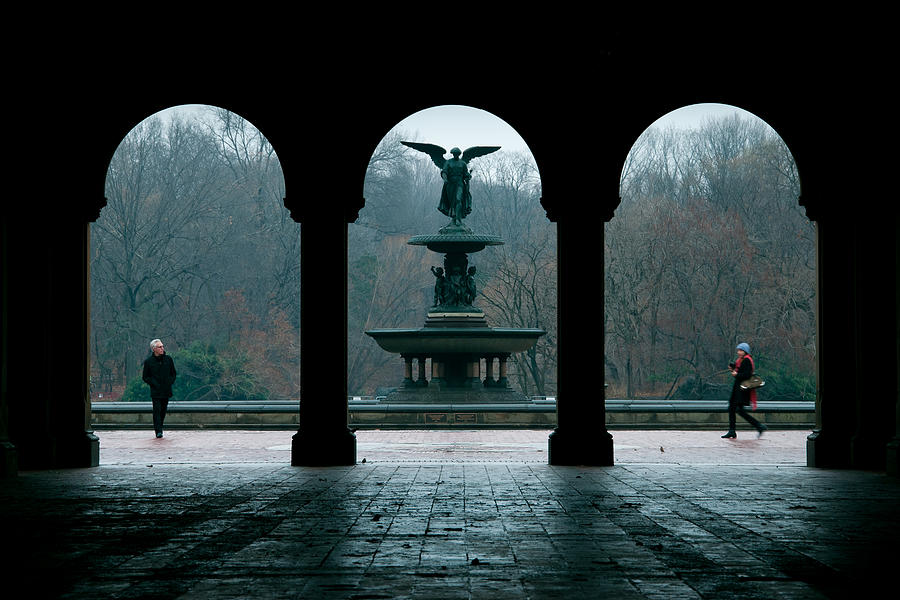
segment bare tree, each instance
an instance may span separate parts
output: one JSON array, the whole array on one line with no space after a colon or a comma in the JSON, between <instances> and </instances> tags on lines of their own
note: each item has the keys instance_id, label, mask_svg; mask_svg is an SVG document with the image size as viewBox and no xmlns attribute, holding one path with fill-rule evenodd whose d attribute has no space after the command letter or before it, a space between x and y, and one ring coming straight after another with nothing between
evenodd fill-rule
<instances>
[{"instance_id":1,"label":"bare tree","mask_svg":"<svg viewBox=\"0 0 900 600\"><path fill-rule=\"evenodd\" d=\"M212 159L209 140L185 123L175 120L164 133L159 120L154 119L139 126L123 140L110 165L107 180L107 205L92 228L92 287L95 316L109 318L110 327L96 327L95 349L109 346L113 354L120 356L126 379L134 376L154 332L176 339L183 330L175 325L177 312L196 307L207 290L210 276L201 267L222 245L224 224L218 217L217 206L226 192L221 179L221 171Z\"/></svg>"},{"instance_id":2,"label":"bare tree","mask_svg":"<svg viewBox=\"0 0 900 600\"><path fill-rule=\"evenodd\" d=\"M811 376L814 357L813 297L814 285L814 248L811 225L798 207L799 184L791 155L780 139L763 122L732 118L709 121L696 131L649 129L636 143L623 168L620 205L613 220L606 225L606 284L607 362L615 392L629 395L673 393L684 380L702 393L708 375L721 370L739 339L752 339L772 372L791 370Z\"/></svg>"},{"instance_id":3,"label":"bare tree","mask_svg":"<svg viewBox=\"0 0 900 600\"><path fill-rule=\"evenodd\" d=\"M284 184L279 161L265 138L244 120L224 111L210 110L205 121L151 118L134 129L121 143L110 165L107 178L107 205L92 228L92 332L94 368L108 379L118 372L125 380L134 379L151 337L164 337L173 351L197 341L227 345L231 316L219 310L228 290L240 290L246 294L248 310L266 323L263 329L272 332L285 330L271 323L290 323L299 343L299 225L292 222L283 206ZM282 383L266 381L268 388L286 389ZM254 368L261 371L267 368L258 363Z\"/></svg>"}]
</instances>

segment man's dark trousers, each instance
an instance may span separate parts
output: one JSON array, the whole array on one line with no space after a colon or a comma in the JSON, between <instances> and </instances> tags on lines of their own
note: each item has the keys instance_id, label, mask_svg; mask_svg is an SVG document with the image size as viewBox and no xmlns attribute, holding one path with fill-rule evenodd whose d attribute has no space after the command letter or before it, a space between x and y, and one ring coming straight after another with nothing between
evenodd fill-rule
<instances>
[{"instance_id":1,"label":"man's dark trousers","mask_svg":"<svg viewBox=\"0 0 900 600\"><path fill-rule=\"evenodd\" d=\"M165 418L169 399L167 398L159 398L153 397L152 399L154 429L157 435L163 433L163 423Z\"/></svg>"}]
</instances>

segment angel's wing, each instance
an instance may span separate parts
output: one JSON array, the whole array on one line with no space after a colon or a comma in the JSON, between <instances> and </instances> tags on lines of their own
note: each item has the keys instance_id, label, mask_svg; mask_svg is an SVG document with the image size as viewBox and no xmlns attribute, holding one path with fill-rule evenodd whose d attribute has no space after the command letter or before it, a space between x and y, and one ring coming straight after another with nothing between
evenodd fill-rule
<instances>
[{"instance_id":1,"label":"angel's wing","mask_svg":"<svg viewBox=\"0 0 900 600\"><path fill-rule=\"evenodd\" d=\"M446 160L443 156L447 153L445 149L433 144L401 141L400 143L406 146L425 153L429 155L434 163L439 169L443 169Z\"/></svg>"},{"instance_id":2,"label":"angel's wing","mask_svg":"<svg viewBox=\"0 0 900 600\"><path fill-rule=\"evenodd\" d=\"M476 147L471 147L465 150L462 155L462 160L467 162L472 159L489 154L498 150L502 147L498 146L474 146Z\"/></svg>"}]
</instances>

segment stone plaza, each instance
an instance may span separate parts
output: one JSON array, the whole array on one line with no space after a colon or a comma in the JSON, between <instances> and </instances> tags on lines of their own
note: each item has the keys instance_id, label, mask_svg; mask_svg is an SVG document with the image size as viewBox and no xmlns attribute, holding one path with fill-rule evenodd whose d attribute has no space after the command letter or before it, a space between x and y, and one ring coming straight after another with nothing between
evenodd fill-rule
<instances>
[{"instance_id":1,"label":"stone plaza","mask_svg":"<svg viewBox=\"0 0 900 600\"><path fill-rule=\"evenodd\" d=\"M899 480L881 472L808 468L805 456L806 431L770 431L760 439L742 430L737 440L727 442L711 431L615 431L616 466L604 467L552 466L546 461L547 431L358 431L359 463L350 467L290 467L290 431L170 431L159 441L146 431L101 431L101 465L94 468L22 472L0 485L0 503L8 541L19 549L4 565L8 580L20 579L33 597L104 598L505 598L862 598L888 580L899 555L895 542L900 531Z\"/></svg>"}]
</instances>

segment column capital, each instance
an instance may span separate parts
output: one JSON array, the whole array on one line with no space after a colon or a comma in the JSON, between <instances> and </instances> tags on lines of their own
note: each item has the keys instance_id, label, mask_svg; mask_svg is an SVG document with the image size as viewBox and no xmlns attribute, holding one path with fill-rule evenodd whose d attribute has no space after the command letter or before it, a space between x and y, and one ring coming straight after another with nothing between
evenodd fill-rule
<instances>
[{"instance_id":1,"label":"column capital","mask_svg":"<svg viewBox=\"0 0 900 600\"><path fill-rule=\"evenodd\" d=\"M354 201L336 202L329 206L324 206L320 204L311 204L302 200L295 200L283 197L283 206L288 210L293 221L308 224L325 217L339 218L345 223L353 223L358 219L359 211L365 206L365 199L361 197Z\"/></svg>"},{"instance_id":2,"label":"column capital","mask_svg":"<svg viewBox=\"0 0 900 600\"><path fill-rule=\"evenodd\" d=\"M583 203L575 203L571 202L561 205L557 202L551 201L542 196L541 203L549 221L556 223L573 221L577 222L585 219L597 221L601 223L609 222L613 217L616 209L622 200L617 193L614 201L599 201L592 205L590 214L586 214Z\"/></svg>"}]
</instances>

